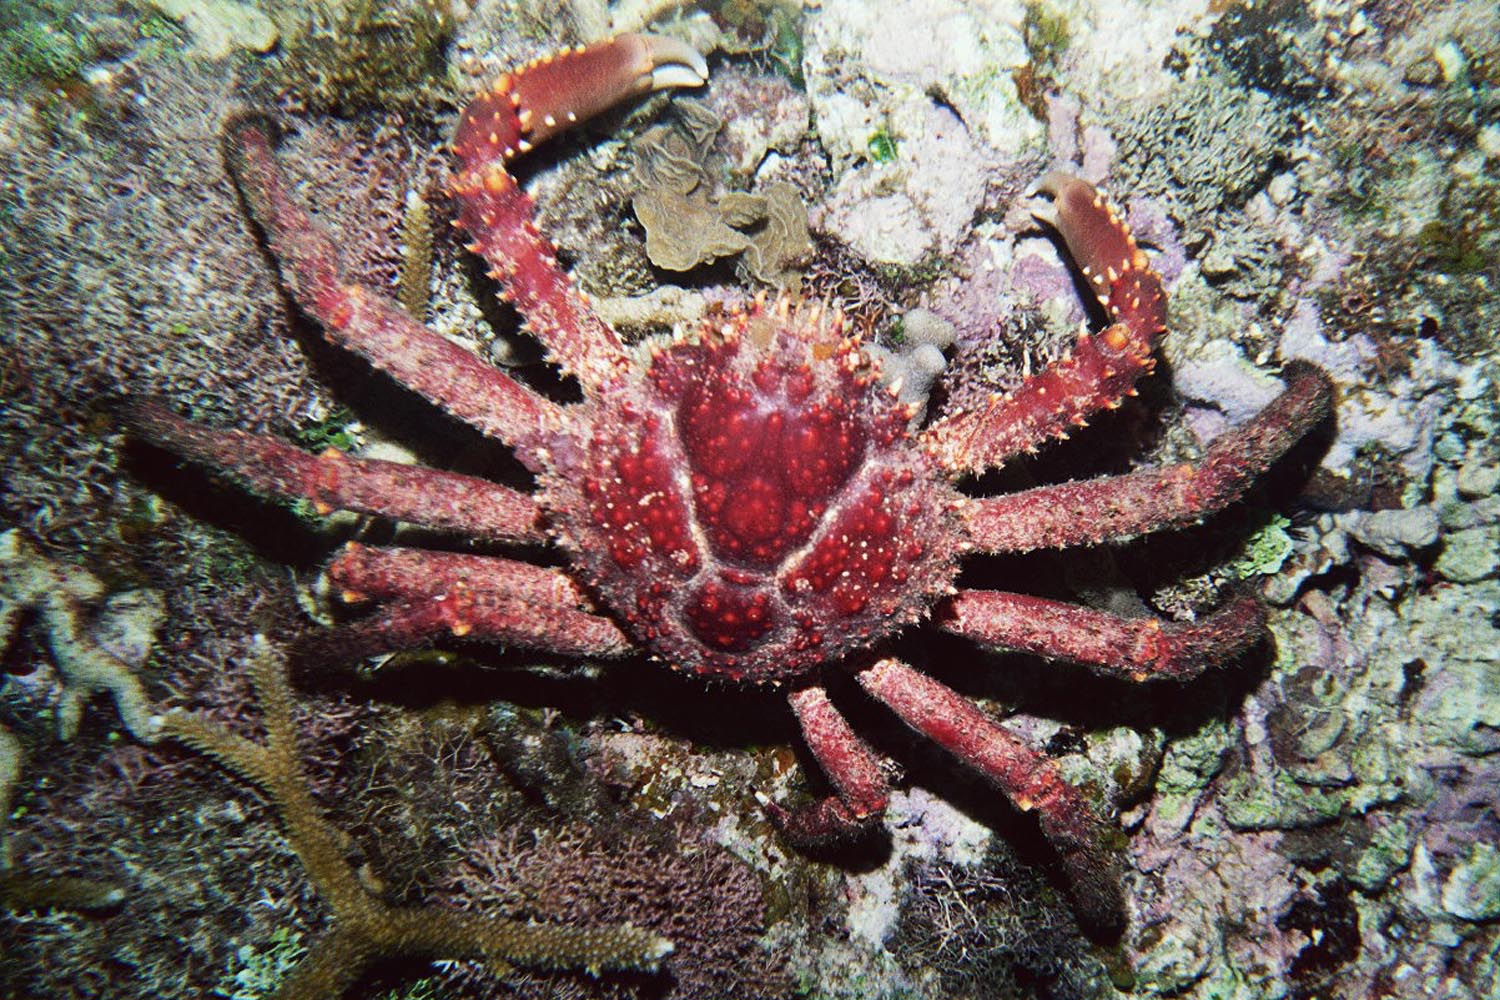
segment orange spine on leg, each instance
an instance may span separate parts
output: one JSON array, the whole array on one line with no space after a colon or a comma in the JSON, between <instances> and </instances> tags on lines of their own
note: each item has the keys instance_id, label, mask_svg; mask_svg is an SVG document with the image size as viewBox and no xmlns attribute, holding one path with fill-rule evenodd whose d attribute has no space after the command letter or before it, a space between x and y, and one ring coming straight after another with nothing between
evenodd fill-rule
<instances>
[{"instance_id":1,"label":"orange spine on leg","mask_svg":"<svg viewBox=\"0 0 1500 1000\"><path fill-rule=\"evenodd\" d=\"M1160 281L1125 223L1092 186L1074 177L1048 176L1038 188L1054 197L1053 212L1043 217L1062 235L1068 251L1113 322L1101 332L1082 334L1070 352L1005 396L997 396L978 409L944 415L923 434L940 461L955 471L977 472L999 465L1014 455L1032 450L1048 439L1066 437L1074 428L1084 426L1092 413L1117 407L1124 397L1135 394L1134 383L1154 367L1153 351L1165 327L1166 304Z\"/></svg>"},{"instance_id":2,"label":"orange spine on leg","mask_svg":"<svg viewBox=\"0 0 1500 1000\"><path fill-rule=\"evenodd\" d=\"M1039 188L1053 195L1055 216L1051 220L1093 291L1113 320L1125 324L1133 336L1148 343L1165 329L1165 301L1158 276L1151 269L1144 253L1140 250L1129 227L1097 190L1078 178L1046 178Z\"/></svg>"},{"instance_id":3,"label":"orange spine on leg","mask_svg":"<svg viewBox=\"0 0 1500 1000\"><path fill-rule=\"evenodd\" d=\"M702 85L708 72L701 56L683 42L655 36L624 35L588 46L581 46L548 55L500 76L488 90L476 96L463 113L452 148L466 168L476 168L498 157L506 161L525 153L536 144L627 99L665 87Z\"/></svg>"}]
</instances>

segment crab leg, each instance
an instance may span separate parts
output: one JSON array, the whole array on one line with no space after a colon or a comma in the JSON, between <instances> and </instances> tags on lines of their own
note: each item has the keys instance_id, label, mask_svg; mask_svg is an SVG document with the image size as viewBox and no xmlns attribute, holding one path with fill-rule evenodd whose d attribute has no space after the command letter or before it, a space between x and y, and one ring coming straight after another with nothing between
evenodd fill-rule
<instances>
[{"instance_id":1,"label":"crab leg","mask_svg":"<svg viewBox=\"0 0 1500 1000\"><path fill-rule=\"evenodd\" d=\"M898 660L887 658L856 672L857 681L873 696L891 708L904 722L995 783L1021 811L1035 811L1040 827L1059 856L1075 902L1081 914L1098 930L1112 930L1124 925L1124 911L1119 860L1104 849L1101 842L1105 826L1081 792L1064 780L1056 763L1026 745L990 719L966 698Z\"/></svg>"},{"instance_id":2,"label":"crab leg","mask_svg":"<svg viewBox=\"0 0 1500 1000\"><path fill-rule=\"evenodd\" d=\"M457 531L498 541L543 542L539 507L530 496L475 477L394 462L356 458L332 448L314 456L275 439L247 432L215 430L183 419L156 405L145 405L132 410L127 418L142 435L210 468L231 475L258 493L283 499L307 499L321 514L340 509L386 517L442 530Z\"/></svg>"},{"instance_id":3,"label":"crab leg","mask_svg":"<svg viewBox=\"0 0 1500 1000\"><path fill-rule=\"evenodd\" d=\"M415 603L399 603L366 620L311 633L298 643L299 654L313 660L336 659L342 662L393 651L421 647L450 636L540 650L560 656L616 657L625 655L633 649L629 641L609 619L566 608L553 608L492 593L477 595L458 593Z\"/></svg>"},{"instance_id":4,"label":"crab leg","mask_svg":"<svg viewBox=\"0 0 1500 1000\"><path fill-rule=\"evenodd\" d=\"M565 572L499 557L404 548L372 547L348 542L325 570L329 581L340 590L344 600L353 603L365 600L397 600L412 602L463 591L500 595L549 607L562 607L591 611L591 602Z\"/></svg>"},{"instance_id":5,"label":"crab leg","mask_svg":"<svg viewBox=\"0 0 1500 1000\"><path fill-rule=\"evenodd\" d=\"M269 124L255 115L240 115L228 121L225 131L226 160L252 217L259 224L281 266L283 280L300 307L322 324L330 340L360 355L407 387L484 433L515 447L521 459L534 466L537 431L559 422L558 406L523 386L467 350L426 329L389 300L346 279L339 249L292 197L288 180L274 159Z\"/></svg>"},{"instance_id":6,"label":"crab leg","mask_svg":"<svg viewBox=\"0 0 1500 1000\"><path fill-rule=\"evenodd\" d=\"M491 266L490 276L503 283L502 297L513 303L557 362L577 376L587 392L595 390L628 372L630 361L615 332L597 316L557 263L554 246L533 226L533 202L506 170L506 163L547 138L626 99L658 89L702 85L708 74L702 56L684 43L665 37L625 35L595 45L567 50L500 76L491 88L475 97L463 112L452 147L459 161L449 188L459 206L457 223L475 238L470 249L482 255Z\"/></svg>"},{"instance_id":7,"label":"crab leg","mask_svg":"<svg viewBox=\"0 0 1500 1000\"><path fill-rule=\"evenodd\" d=\"M1054 197L1053 213L1045 218L1061 233L1068 250L1113 322L1099 333L1083 333L1069 352L1005 396L995 395L985 406L944 415L923 433L926 443L945 466L955 472L981 473L1052 438L1062 438L1097 410L1117 407L1124 397L1135 394L1134 383L1154 367L1153 350L1165 327L1165 302L1159 277L1150 267L1127 225L1092 186L1079 179L1048 175L1038 188Z\"/></svg>"},{"instance_id":8,"label":"crab leg","mask_svg":"<svg viewBox=\"0 0 1500 1000\"><path fill-rule=\"evenodd\" d=\"M1225 662L1260 639L1265 631L1265 612L1257 600L1241 597L1202 621L1188 624L1164 623L1155 618L1126 618L1072 604L1006 592L964 591L949 600L937 619L943 629L990 645L1073 661L1138 681L1154 677L1189 679L1213 664Z\"/></svg>"},{"instance_id":9,"label":"crab leg","mask_svg":"<svg viewBox=\"0 0 1500 1000\"><path fill-rule=\"evenodd\" d=\"M1145 533L1189 525L1237 500L1252 482L1328 414L1333 391L1326 375L1310 365L1296 364L1286 367L1287 390L1251 420L1213 441L1197 465L1182 465L1041 487L1016 493L970 501L964 513L975 549L986 552L1019 552L1042 548L1060 548L1134 537Z\"/></svg>"},{"instance_id":10,"label":"crab leg","mask_svg":"<svg viewBox=\"0 0 1500 1000\"><path fill-rule=\"evenodd\" d=\"M808 746L838 793L791 812L767 801L764 805L773 820L793 842L806 846L830 843L858 835L878 823L887 804L888 786L877 759L830 701L824 688L815 685L795 691L788 697Z\"/></svg>"},{"instance_id":11,"label":"crab leg","mask_svg":"<svg viewBox=\"0 0 1500 1000\"><path fill-rule=\"evenodd\" d=\"M374 549L350 544L328 567L327 576L346 600L387 599L390 606L372 618L310 635L302 643L303 651L347 659L423 645L447 636L519 645L565 656L620 656L632 651L631 643L611 620L579 609L587 600L572 582L561 572L502 558L404 549Z\"/></svg>"}]
</instances>

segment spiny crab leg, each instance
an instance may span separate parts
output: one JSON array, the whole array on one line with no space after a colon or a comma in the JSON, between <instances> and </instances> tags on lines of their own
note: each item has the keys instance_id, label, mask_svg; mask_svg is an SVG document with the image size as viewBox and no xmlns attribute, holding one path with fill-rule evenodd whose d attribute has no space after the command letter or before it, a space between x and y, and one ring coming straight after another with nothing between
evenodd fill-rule
<instances>
[{"instance_id":1,"label":"spiny crab leg","mask_svg":"<svg viewBox=\"0 0 1500 1000\"><path fill-rule=\"evenodd\" d=\"M486 434L515 447L520 458L534 466L537 432L560 422L559 408L470 352L421 326L391 301L347 279L338 247L291 196L290 186L273 153L269 122L253 114L240 114L225 124L226 160L249 211L262 230L281 267L282 279L301 308L321 323L329 340L358 354L408 388Z\"/></svg>"},{"instance_id":2,"label":"spiny crab leg","mask_svg":"<svg viewBox=\"0 0 1500 1000\"><path fill-rule=\"evenodd\" d=\"M794 842L807 847L840 841L874 827L881 821L888 799L888 786L877 758L834 706L822 686L809 686L790 693L789 701L800 724L804 740L838 793L791 812L765 799L762 803L777 826Z\"/></svg>"},{"instance_id":3,"label":"spiny crab leg","mask_svg":"<svg viewBox=\"0 0 1500 1000\"><path fill-rule=\"evenodd\" d=\"M936 618L943 629L989 645L1087 664L1102 673L1118 674L1137 681L1160 677L1184 680L1196 676L1209 666L1226 662L1265 636L1264 606L1252 598L1240 597L1204 620L1192 623L1164 623L1152 617L1126 618L1072 604L1006 592L969 590L952 597Z\"/></svg>"},{"instance_id":4,"label":"spiny crab leg","mask_svg":"<svg viewBox=\"0 0 1500 1000\"><path fill-rule=\"evenodd\" d=\"M330 584L340 589L342 598L351 603L369 600L391 600L412 601L436 598L459 591L500 593L545 607L592 610L592 604L575 582L563 571L499 557L396 547L372 547L352 542L346 544L325 571Z\"/></svg>"},{"instance_id":5,"label":"spiny crab leg","mask_svg":"<svg viewBox=\"0 0 1500 1000\"><path fill-rule=\"evenodd\" d=\"M501 541L544 542L538 503L530 496L476 477L387 461L356 458L331 448L316 456L269 437L245 432L218 430L189 422L156 405L145 405L132 409L126 417L144 437L244 483L257 493L284 499L306 499L321 513L348 510Z\"/></svg>"},{"instance_id":6,"label":"spiny crab leg","mask_svg":"<svg viewBox=\"0 0 1500 1000\"><path fill-rule=\"evenodd\" d=\"M506 162L529 151L533 145L626 99L663 88L703 85L708 69L701 55L683 42L655 36L623 35L611 40L549 56L500 77L465 108L452 145L458 163L449 188L459 206L457 223L474 238L470 247L491 265L490 275L503 285L502 296L515 305L554 359L592 392L629 373L631 363L615 332L596 315L557 263L554 246L533 226L533 204L506 169Z\"/></svg>"},{"instance_id":7,"label":"spiny crab leg","mask_svg":"<svg viewBox=\"0 0 1500 1000\"><path fill-rule=\"evenodd\" d=\"M541 649L557 655L610 657L625 655L634 647L612 620L581 610L587 599L563 573L503 558L409 549L376 549L350 544L327 568L328 579L348 601L385 600L389 605L373 617L313 634L302 641L301 650L314 663L313 654L330 654L342 660L423 645L450 636Z\"/></svg>"},{"instance_id":8,"label":"spiny crab leg","mask_svg":"<svg viewBox=\"0 0 1500 1000\"><path fill-rule=\"evenodd\" d=\"M906 724L941 746L994 783L1021 811L1035 811L1039 826L1060 858L1076 906L1091 925L1100 930L1118 929L1123 923L1124 907L1120 860L1104 847L1105 826L1083 793L1064 779L1056 763L1024 744L958 693L900 661L887 658L855 672L856 679L873 696L893 710Z\"/></svg>"},{"instance_id":9,"label":"spiny crab leg","mask_svg":"<svg viewBox=\"0 0 1500 1000\"><path fill-rule=\"evenodd\" d=\"M404 649L420 648L454 635L472 640L546 651L550 655L566 656L615 657L626 655L633 647L610 619L564 608L548 608L501 594L468 595L456 594L417 603L396 603L371 618L311 633L297 644L297 654L309 663L344 662Z\"/></svg>"},{"instance_id":10,"label":"spiny crab leg","mask_svg":"<svg viewBox=\"0 0 1500 1000\"><path fill-rule=\"evenodd\" d=\"M1134 383L1154 367L1153 351L1165 327L1165 301L1160 282L1124 221L1092 186L1077 178L1049 175L1040 182L1037 189L1054 197L1052 213L1038 216L1055 227L1113 323L1102 331L1082 334L1068 353L1006 395L994 397L978 408L943 415L922 434L926 443L942 464L955 472L981 473L1020 453L1031 452L1048 439L1065 437L1097 410L1117 407L1125 396L1134 395Z\"/></svg>"},{"instance_id":11,"label":"spiny crab leg","mask_svg":"<svg viewBox=\"0 0 1500 1000\"><path fill-rule=\"evenodd\" d=\"M1329 414L1333 391L1326 374L1307 364L1291 364L1284 370L1288 388L1274 401L1246 423L1221 435L1207 448L1200 463L1148 469L1132 473L1040 487L1016 493L970 501L963 510L973 546L983 552L1019 552L1042 548L1061 548L1128 538L1191 524L1237 500L1255 479Z\"/></svg>"}]
</instances>

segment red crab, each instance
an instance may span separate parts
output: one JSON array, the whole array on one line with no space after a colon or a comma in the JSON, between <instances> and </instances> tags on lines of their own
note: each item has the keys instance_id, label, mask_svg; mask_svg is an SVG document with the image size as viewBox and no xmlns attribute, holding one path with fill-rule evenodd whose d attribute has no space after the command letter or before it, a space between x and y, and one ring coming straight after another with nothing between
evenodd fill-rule
<instances>
[{"instance_id":1,"label":"red crab","mask_svg":"<svg viewBox=\"0 0 1500 1000\"><path fill-rule=\"evenodd\" d=\"M409 521L493 543L554 543L568 554L572 573L499 556L348 545L326 570L348 601L380 601L381 611L336 633L350 655L462 636L593 658L638 653L712 680L781 686L836 794L794 812L768 807L792 838L814 842L878 825L888 794L880 763L827 697L824 673L841 669L911 726L993 781L1020 810L1032 810L1057 853L1081 913L1098 927L1119 927L1124 913L1115 859L1100 846L1101 818L1049 758L1023 744L964 697L890 655L887 640L922 619L983 644L1073 661L1136 680L1189 677L1255 643L1265 632L1261 606L1245 597L1193 625L1132 618L1014 593L955 589L961 556L1091 544L1189 524L1226 505L1328 411L1329 384L1315 369L1289 370L1287 391L1264 412L1211 445L1201 462L990 497L966 496L954 483L1063 435L1095 411L1114 407L1150 369L1166 311L1160 283L1125 225L1088 183L1052 176L1041 187L1055 199L1051 221L1113 321L1045 370L978 408L943 413L916 431L838 315L815 304L763 302L687 334L627 349L572 285L532 222L532 204L505 166L539 141L633 94L706 80L702 57L673 40L630 35L543 59L502 77L466 107L453 142L458 223L553 359L582 385L583 402L560 405L418 324L387 299L346 279L337 246L292 198L263 122L239 116L226 127L229 165L297 303L337 342L450 413L511 447L540 483L532 495L469 476L327 452L316 457L264 436L207 429L150 407L136 417L146 435L269 494Z\"/></svg>"}]
</instances>

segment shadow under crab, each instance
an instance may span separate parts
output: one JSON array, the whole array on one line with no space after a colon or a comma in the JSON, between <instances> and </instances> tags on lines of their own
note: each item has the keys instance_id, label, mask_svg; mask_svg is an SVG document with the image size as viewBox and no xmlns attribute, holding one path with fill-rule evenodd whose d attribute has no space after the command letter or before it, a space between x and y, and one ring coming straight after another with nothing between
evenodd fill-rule
<instances>
[{"instance_id":1,"label":"shadow under crab","mask_svg":"<svg viewBox=\"0 0 1500 1000\"><path fill-rule=\"evenodd\" d=\"M315 457L268 437L207 429L148 406L134 416L141 433L266 493L399 519L497 543L553 543L569 556L571 571L496 556L348 545L326 571L348 602L378 601L381 610L315 640L345 657L419 645L451 635L595 658L644 651L673 668L708 679L780 687L836 793L797 811L766 807L794 842L833 841L879 825L889 792L878 759L827 696L823 673L841 669L911 726L991 781L1036 821L1056 852L1079 913L1097 930L1117 930L1125 920L1117 857L1103 846L1104 818L1047 756L1026 746L956 692L891 655L891 639L923 619L984 644L1070 660L1134 680L1187 678L1234 657L1265 634L1261 606L1243 597L1193 625L1121 617L1075 605L1000 591L956 589L961 556L1092 544L1190 524L1230 503L1329 410L1329 382L1312 367L1289 368L1287 391L1260 415L1212 444L1200 463L975 498L956 484L1038 447L1133 393L1166 326L1162 285L1125 225L1086 182L1054 175L1040 186L1055 199L1051 221L1112 322L1010 393L910 429L912 410L879 383L874 363L830 310L784 299L754 306L634 353L592 312L532 223L532 204L505 166L541 140L636 93L704 82L707 70L697 53L672 40L627 35L508 72L465 108L454 143L457 220L535 335L583 389L583 402L560 405L416 323L393 303L345 278L337 246L292 198L264 121L241 115L225 127L228 165L298 304L339 344L463 421L512 448L541 486L531 495L473 477L327 452Z\"/></svg>"}]
</instances>

